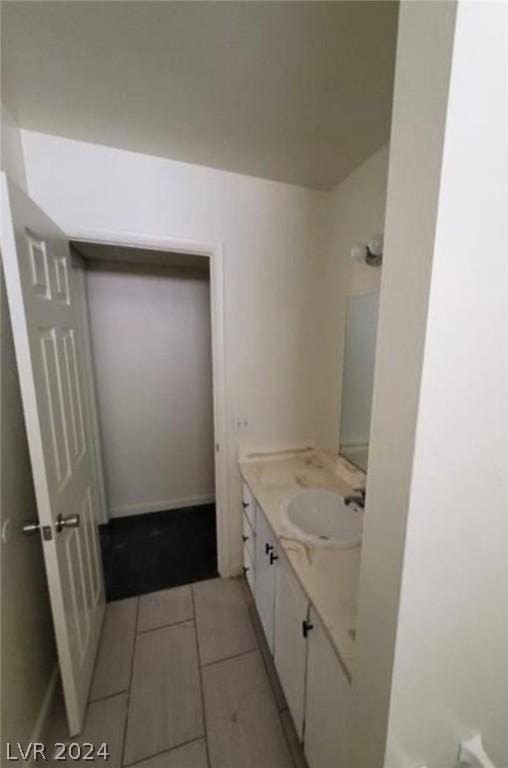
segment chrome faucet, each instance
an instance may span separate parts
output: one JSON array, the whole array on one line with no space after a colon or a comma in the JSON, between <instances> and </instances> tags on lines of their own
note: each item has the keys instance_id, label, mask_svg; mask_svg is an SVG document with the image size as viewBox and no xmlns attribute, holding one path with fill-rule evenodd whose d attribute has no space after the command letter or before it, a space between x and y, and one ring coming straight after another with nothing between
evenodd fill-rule
<instances>
[{"instance_id":1,"label":"chrome faucet","mask_svg":"<svg viewBox=\"0 0 508 768\"><path fill-rule=\"evenodd\" d=\"M352 495L344 497L344 502L346 505L355 504L363 510L365 506L366 492L365 488L358 488L354 489L354 493L360 495Z\"/></svg>"}]
</instances>

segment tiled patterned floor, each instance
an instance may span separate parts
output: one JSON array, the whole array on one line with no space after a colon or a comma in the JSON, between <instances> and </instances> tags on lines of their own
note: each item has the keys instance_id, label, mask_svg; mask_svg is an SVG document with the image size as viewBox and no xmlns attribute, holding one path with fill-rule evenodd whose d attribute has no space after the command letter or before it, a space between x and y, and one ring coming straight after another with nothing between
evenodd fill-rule
<instances>
[{"instance_id":1,"label":"tiled patterned floor","mask_svg":"<svg viewBox=\"0 0 508 768\"><path fill-rule=\"evenodd\" d=\"M107 742L111 753L107 768L117 768L135 764L144 768L302 768L305 764L273 663L257 619L248 588L243 580L214 579L108 604L84 731L76 741L96 743ZM61 702L53 714L45 741L47 745L67 740L65 719Z\"/></svg>"}]
</instances>

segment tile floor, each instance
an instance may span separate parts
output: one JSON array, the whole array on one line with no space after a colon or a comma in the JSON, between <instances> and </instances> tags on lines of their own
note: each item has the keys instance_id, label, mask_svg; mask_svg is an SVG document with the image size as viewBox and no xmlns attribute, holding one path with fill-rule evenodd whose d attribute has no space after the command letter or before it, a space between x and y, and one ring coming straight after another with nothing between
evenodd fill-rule
<instances>
[{"instance_id":1,"label":"tile floor","mask_svg":"<svg viewBox=\"0 0 508 768\"><path fill-rule=\"evenodd\" d=\"M136 764L142 768L304 768L305 763L246 582L240 579L227 580L213 579L108 604L102 638L96 665L84 731L76 741L109 744L109 768ZM62 704L58 704L52 716L45 740L47 745L66 740L66 727Z\"/></svg>"}]
</instances>

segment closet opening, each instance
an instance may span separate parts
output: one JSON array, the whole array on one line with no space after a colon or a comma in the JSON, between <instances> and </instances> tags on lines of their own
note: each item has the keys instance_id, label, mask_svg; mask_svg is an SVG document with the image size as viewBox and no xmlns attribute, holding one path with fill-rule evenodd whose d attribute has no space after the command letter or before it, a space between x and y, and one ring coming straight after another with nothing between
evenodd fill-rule
<instances>
[{"instance_id":1,"label":"closet opening","mask_svg":"<svg viewBox=\"0 0 508 768\"><path fill-rule=\"evenodd\" d=\"M221 571L219 561L221 526L217 524L218 506L216 458L220 448L214 416L217 412L217 384L213 365L217 326L212 290L213 256L194 252L71 239L72 275L75 296L79 302L86 389L91 406L88 427L100 514L100 533L107 601L116 600L214 577Z\"/></svg>"}]
</instances>

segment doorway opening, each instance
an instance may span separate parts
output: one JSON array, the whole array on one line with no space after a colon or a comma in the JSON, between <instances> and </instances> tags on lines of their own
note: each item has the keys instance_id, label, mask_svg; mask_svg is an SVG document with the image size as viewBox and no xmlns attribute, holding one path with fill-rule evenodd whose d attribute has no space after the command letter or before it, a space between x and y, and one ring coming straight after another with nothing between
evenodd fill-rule
<instances>
[{"instance_id":1,"label":"doorway opening","mask_svg":"<svg viewBox=\"0 0 508 768\"><path fill-rule=\"evenodd\" d=\"M89 426L96 483L106 595L108 601L139 595L217 576L220 527L216 525L217 440L215 430L216 384L213 365L216 325L212 296L212 258L207 254L103 242L71 239L72 278L81 309L81 332L90 409Z\"/></svg>"}]
</instances>

